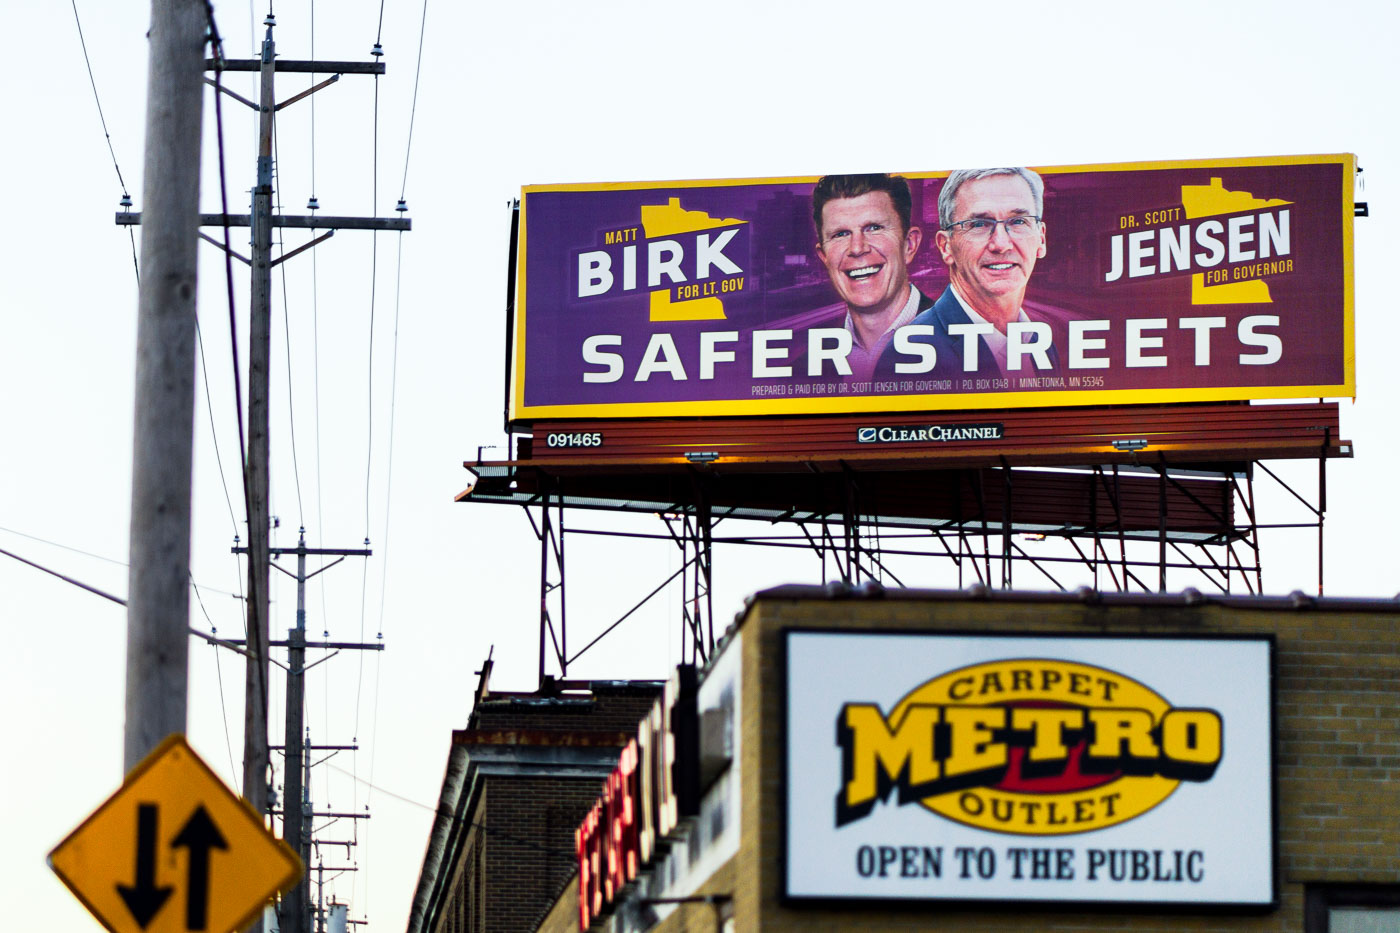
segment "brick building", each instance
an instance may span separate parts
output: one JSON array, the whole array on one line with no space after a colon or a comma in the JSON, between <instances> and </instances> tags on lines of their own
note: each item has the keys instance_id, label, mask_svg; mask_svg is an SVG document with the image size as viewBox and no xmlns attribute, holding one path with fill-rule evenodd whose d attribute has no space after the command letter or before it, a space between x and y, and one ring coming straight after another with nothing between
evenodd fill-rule
<instances>
[{"instance_id":1,"label":"brick building","mask_svg":"<svg viewBox=\"0 0 1400 933\"><path fill-rule=\"evenodd\" d=\"M1185 930L1383 933L1400 930L1400 682L1400 604L1393 600L1281 598L987 591L844 590L791 586L758 593L701 675L700 719L732 717L725 737L706 727L707 774L699 810L589 925L596 931L970 930ZM1057 766L1078 781L1016 797L1005 771L972 768L950 785L957 756L986 756L1015 745L1020 769L1037 753L1052 761L1060 744L1077 763ZM571 879L537 928L552 933L579 929L578 880ZM1046 688L1054 664L1064 669L1055 693L1009 703L995 692ZM918 712L936 723L922 752L906 726ZM854 737L873 722L873 745ZM1037 720L1056 724L1049 732L1028 731ZM1120 729L1108 752L1097 744Z\"/></svg>"},{"instance_id":2,"label":"brick building","mask_svg":"<svg viewBox=\"0 0 1400 933\"><path fill-rule=\"evenodd\" d=\"M489 688L490 660L482 670L474 706L465 729L454 731L442 792L412 907L409 930L415 933L503 933L532 931L575 870L574 831L597 796L599 784L615 766L619 752L662 687L658 682L557 682L534 694L492 692Z\"/></svg>"}]
</instances>

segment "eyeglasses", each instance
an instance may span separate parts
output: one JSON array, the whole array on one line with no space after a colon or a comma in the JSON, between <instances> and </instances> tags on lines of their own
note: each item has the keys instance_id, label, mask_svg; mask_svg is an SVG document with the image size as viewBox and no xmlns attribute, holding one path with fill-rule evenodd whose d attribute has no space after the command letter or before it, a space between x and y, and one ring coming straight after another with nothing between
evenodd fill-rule
<instances>
[{"instance_id":1,"label":"eyeglasses","mask_svg":"<svg viewBox=\"0 0 1400 933\"><path fill-rule=\"evenodd\" d=\"M1038 234L1040 217L1036 215L1020 215L1002 220L995 220L988 218L977 218L955 222L945 227L945 231L954 232L960 231L969 238L979 240L990 239L998 223L1002 225L1008 235L1014 238L1027 238Z\"/></svg>"}]
</instances>

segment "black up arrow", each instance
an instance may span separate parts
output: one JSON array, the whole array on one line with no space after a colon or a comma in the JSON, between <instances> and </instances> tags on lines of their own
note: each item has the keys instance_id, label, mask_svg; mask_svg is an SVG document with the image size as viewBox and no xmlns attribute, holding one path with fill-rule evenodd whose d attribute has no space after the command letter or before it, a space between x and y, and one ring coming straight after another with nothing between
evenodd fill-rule
<instances>
[{"instance_id":1,"label":"black up arrow","mask_svg":"<svg viewBox=\"0 0 1400 933\"><path fill-rule=\"evenodd\" d=\"M137 925L144 930L163 906L172 892L172 887L156 887L155 882L155 866L158 825L158 808L157 804L143 803L138 806L138 818L135 872L135 884L131 886L121 884L115 885Z\"/></svg>"},{"instance_id":2,"label":"black up arrow","mask_svg":"<svg viewBox=\"0 0 1400 933\"><path fill-rule=\"evenodd\" d=\"M204 808L200 806L195 811L171 843L173 848L184 847L189 848L189 856L186 893L186 931L204 931L207 927L209 884L209 852L211 848L228 849L228 844Z\"/></svg>"}]
</instances>

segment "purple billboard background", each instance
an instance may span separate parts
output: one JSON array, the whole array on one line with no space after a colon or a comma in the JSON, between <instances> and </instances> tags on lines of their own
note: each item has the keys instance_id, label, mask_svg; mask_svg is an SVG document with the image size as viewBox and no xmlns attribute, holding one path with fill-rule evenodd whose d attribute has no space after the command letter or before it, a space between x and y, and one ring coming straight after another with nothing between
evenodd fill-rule
<instances>
[{"instance_id":1,"label":"purple billboard background","mask_svg":"<svg viewBox=\"0 0 1400 933\"><path fill-rule=\"evenodd\" d=\"M818 379L805 374L805 330L842 327L846 313L816 252L811 212L812 182L633 187L602 190L525 190L524 258L516 324L513 417L738 413L869 410L884 398L892 410L1091 403L1102 389L1160 392L1157 400L1287 396L1283 389L1350 388L1347 293L1350 274L1343 201L1351 183L1344 156L1329 161L1262 165L1209 164L1126 170L1044 171L1047 255L1037 262L1022 304L1029 318L1049 323L1061 364L1047 385L1022 382L1037 370L1003 373L1006 382L934 378L938 373L859 381L826 372ZM1170 223L1147 224L1148 212L1182 207L1184 186L1208 186L1216 178L1229 191L1288 202L1288 272L1265 275L1270 303L1192 303L1192 275L1178 271L1108 282L1112 236L1188 223L1200 226L1177 211ZM678 267L701 289L715 288L725 319L652 321L642 207L665 205L673 198L684 211L707 214L718 226L704 233L713 242L744 221L698 280L693 265L696 232L673 233L686 255ZM913 201L912 224L924 230L922 245L908 266L912 283L931 299L942 295L950 277L934 243L941 178L908 177ZM786 357L773 361L794 366L790 377L754 377L750 345L755 330L792 330ZM1107 368L1074 368L1066 355L1071 321L1108 321L1107 344L1091 355L1109 360ZM1276 315L1279 323L1262 330L1277 337L1282 355L1270 365L1242 365L1239 356L1263 351L1236 340L1237 322L1250 315ZM1126 321L1165 318L1169 326L1149 332L1163 342L1149 351L1170 361L1161 367L1127 367ZM669 335L686 378L664 367L640 381L634 377L657 334ZM605 294L583 295L582 253L609 252L613 288ZM701 333L738 332L738 341L720 344L735 356L715 366L713 378L700 379ZM1224 316L1227 325L1213 332L1210 365L1196 364L1196 332L1177 325L1181 317ZM621 375L612 382L592 381L606 366L585 360L585 342L602 334L621 339L600 346L621 361ZM636 243L635 287L625 291L621 242ZM662 279L675 302L685 287ZM702 408L655 403L712 402ZM609 234L636 239L605 243Z\"/></svg>"}]
</instances>

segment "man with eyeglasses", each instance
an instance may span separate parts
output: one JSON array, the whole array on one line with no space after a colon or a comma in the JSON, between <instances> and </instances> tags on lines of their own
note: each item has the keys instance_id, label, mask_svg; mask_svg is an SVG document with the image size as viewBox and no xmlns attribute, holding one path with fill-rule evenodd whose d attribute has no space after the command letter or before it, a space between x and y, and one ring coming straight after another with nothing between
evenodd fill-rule
<instances>
[{"instance_id":1,"label":"man with eyeglasses","mask_svg":"<svg viewBox=\"0 0 1400 933\"><path fill-rule=\"evenodd\" d=\"M882 173L825 176L818 181L812 196L813 221L818 239L816 251L847 311L843 326L848 338L836 329L816 332L841 339L845 352L834 351L844 362L837 367L849 379L857 382L896 374L895 365L903 359L892 345L898 330L932 307L932 300L910 283L908 267L922 243L923 231L911 223L912 203L908 182L904 178ZM956 358L957 345L942 334L919 341L933 344L940 361Z\"/></svg>"},{"instance_id":2,"label":"man with eyeglasses","mask_svg":"<svg viewBox=\"0 0 1400 933\"><path fill-rule=\"evenodd\" d=\"M956 170L945 181L938 199L939 228L933 240L950 272L950 285L933 305L911 323L929 325L959 340L964 372L986 374L994 368L1002 374L1031 374L1058 368L1059 358L1052 344L1050 325L1030 319L1022 304L1036 261L1046 255L1047 241L1043 213L1043 182L1034 171L1021 167Z\"/></svg>"}]
</instances>

